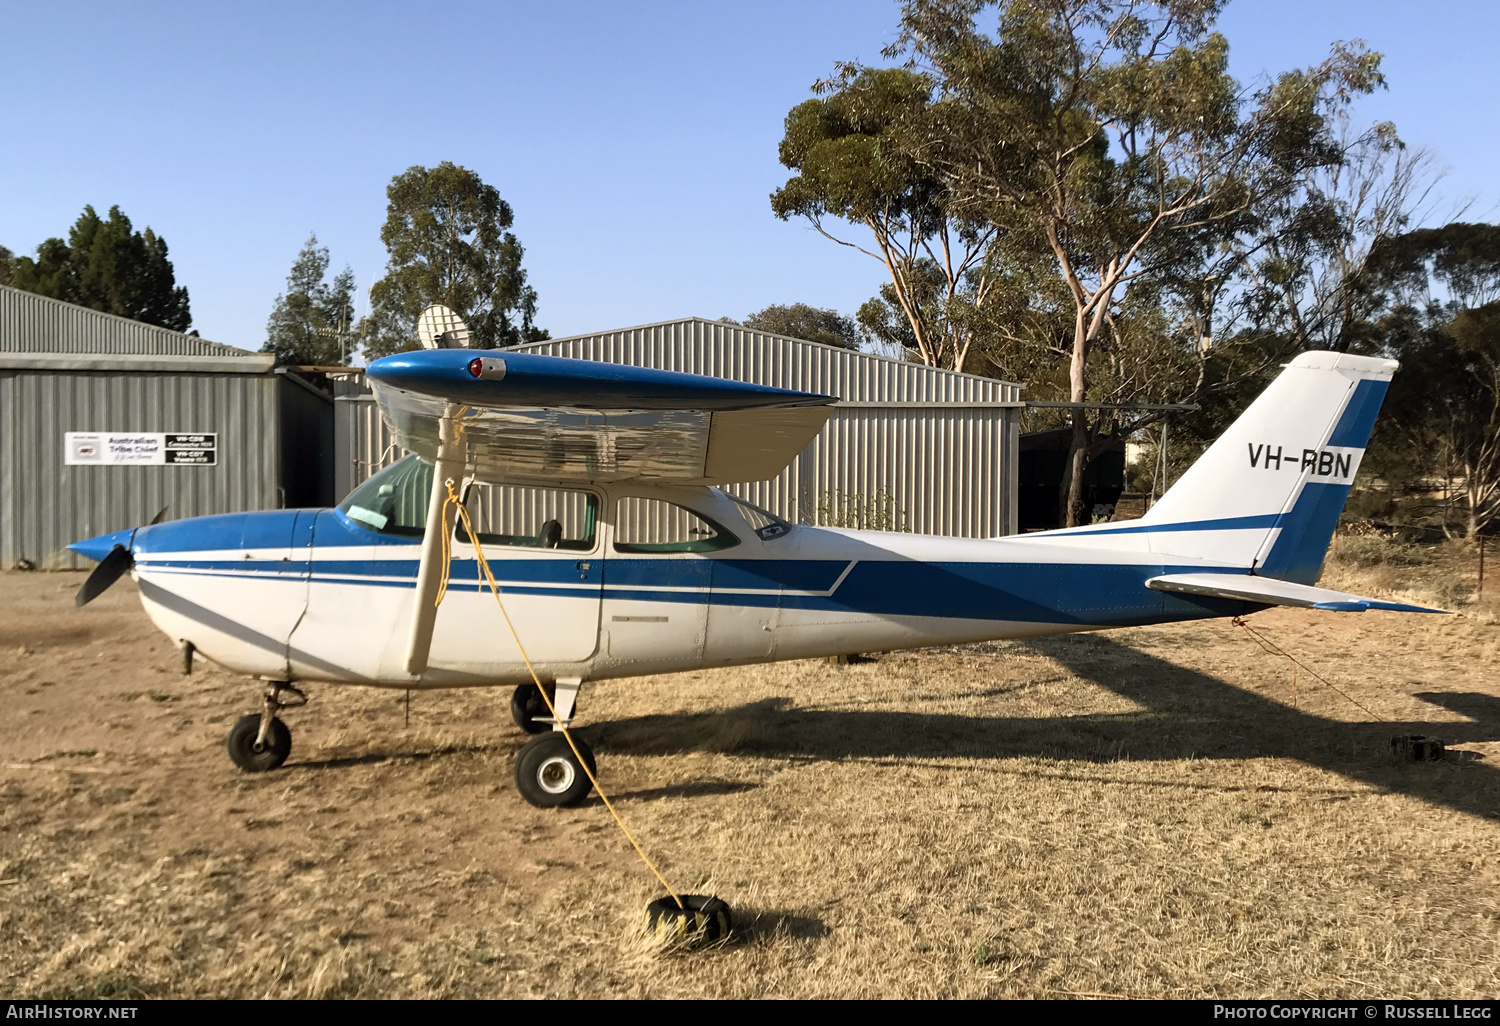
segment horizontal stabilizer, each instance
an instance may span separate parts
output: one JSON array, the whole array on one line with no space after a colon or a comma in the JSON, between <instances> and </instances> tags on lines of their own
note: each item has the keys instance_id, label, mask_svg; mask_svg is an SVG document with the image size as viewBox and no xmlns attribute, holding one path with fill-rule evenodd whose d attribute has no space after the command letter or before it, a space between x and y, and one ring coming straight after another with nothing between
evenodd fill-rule
<instances>
[{"instance_id":1,"label":"horizontal stabilizer","mask_svg":"<svg viewBox=\"0 0 1500 1026\"><path fill-rule=\"evenodd\" d=\"M1256 603L1338 611L1360 612L1370 609L1411 612L1442 613L1446 611L1361 596L1267 577L1239 574L1192 573L1159 576L1148 580L1145 585L1154 590L1228 599L1236 599Z\"/></svg>"}]
</instances>

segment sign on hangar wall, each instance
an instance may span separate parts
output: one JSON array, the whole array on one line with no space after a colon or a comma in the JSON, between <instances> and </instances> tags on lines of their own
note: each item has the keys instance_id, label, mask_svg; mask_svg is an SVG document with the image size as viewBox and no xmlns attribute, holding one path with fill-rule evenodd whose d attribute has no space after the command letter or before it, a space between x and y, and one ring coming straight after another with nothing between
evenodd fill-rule
<instances>
[{"instance_id":1,"label":"sign on hangar wall","mask_svg":"<svg viewBox=\"0 0 1500 1026\"><path fill-rule=\"evenodd\" d=\"M105 433L65 432L65 465L191 465L212 466L217 464L217 433L155 433L149 432Z\"/></svg>"}]
</instances>

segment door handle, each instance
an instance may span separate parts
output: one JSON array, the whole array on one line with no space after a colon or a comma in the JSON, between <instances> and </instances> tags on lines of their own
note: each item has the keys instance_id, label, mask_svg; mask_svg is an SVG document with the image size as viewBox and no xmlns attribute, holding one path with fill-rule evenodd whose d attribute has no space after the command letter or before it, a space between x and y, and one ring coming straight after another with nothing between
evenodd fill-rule
<instances>
[{"instance_id":1,"label":"door handle","mask_svg":"<svg viewBox=\"0 0 1500 1026\"><path fill-rule=\"evenodd\" d=\"M586 580L588 573L591 568L591 562L582 560L575 563L575 568L579 573L581 579Z\"/></svg>"}]
</instances>

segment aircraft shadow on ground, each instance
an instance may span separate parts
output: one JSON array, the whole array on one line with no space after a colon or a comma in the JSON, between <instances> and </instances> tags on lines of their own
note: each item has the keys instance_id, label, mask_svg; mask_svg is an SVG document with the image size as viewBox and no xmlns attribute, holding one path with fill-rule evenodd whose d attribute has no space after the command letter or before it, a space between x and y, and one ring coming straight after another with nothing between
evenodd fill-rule
<instances>
[{"instance_id":1,"label":"aircraft shadow on ground","mask_svg":"<svg viewBox=\"0 0 1500 1026\"><path fill-rule=\"evenodd\" d=\"M1042 758L1097 763L1165 760L1291 758L1366 784L1485 818L1500 818L1500 772L1471 755L1433 763L1402 763L1392 753L1390 740L1394 735L1419 734L1438 737L1450 745L1500 740L1500 698L1474 693L1425 693L1417 697L1469 718L1468 722L1378 721L1364 716L1351 723L1303 712L1219 679L1108 639L1095 636L1036 639L1026 644L1077 675L1142 707L1127 713L1015 717L984 717L913 711L796 709L786 699L770 699L712 713L649 715L592 725L587 734L600 750L659 756L692 750L761 756L821 759Z\"/></svg>"}]
</instances>

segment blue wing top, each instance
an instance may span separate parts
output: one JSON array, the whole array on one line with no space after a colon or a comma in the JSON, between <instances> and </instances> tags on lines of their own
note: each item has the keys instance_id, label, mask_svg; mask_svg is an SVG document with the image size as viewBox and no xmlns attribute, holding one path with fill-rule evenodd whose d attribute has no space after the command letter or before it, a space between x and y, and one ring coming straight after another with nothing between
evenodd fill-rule
<instances>
[{"instance_id":1,"label":"blue wing top","mask_svg":"<svg viewBox=\"0 0 1500 1026\"><path fill-rule=\"evenodd\" d=\"M439 419L452 416L462 425L468 460L479 480L530 484L629 480L713 484L766 479L775 476L813 439L825 423L837 398L699 375L525 353L488 350L437 349L383 357L369 365L366 375L400 444L429 460L436 457Z\"/></svg>"},{"instance_id":2,"label":"blue wing top","mask_svg":"<svg viewBox=\"0 0 1500 1026\"><path fill-rule=\"evenodd\" d=\"M707 376L543 355L487 350L436 349L381 357L367 367L367 379L385 387L478 407L513 408L558 408L599 410L675 410L724 411L768 407L807 407L833 404L836 398Z\"/></svg>"}]
</instances>

